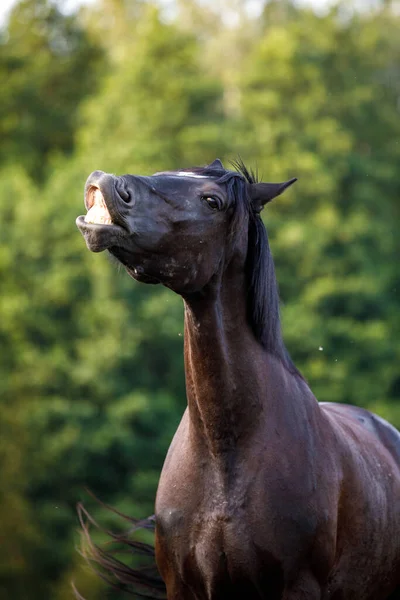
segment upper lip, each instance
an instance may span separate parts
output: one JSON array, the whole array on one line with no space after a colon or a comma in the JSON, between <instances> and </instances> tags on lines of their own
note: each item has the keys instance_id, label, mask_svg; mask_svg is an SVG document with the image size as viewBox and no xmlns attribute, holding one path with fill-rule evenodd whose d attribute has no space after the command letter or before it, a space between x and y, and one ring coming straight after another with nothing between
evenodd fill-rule
<instances>
[{"instance_id":1,"label":"upper lip","mask_svg":"<svg viewBox=\"0 0 400 600\"><path fill-rule=\"evenodd\" d=\"M94 196L93 192L97 189L101 191L100 187L96 185L91 184L89 185L88 185L85 191L85 199L84 199L86 210L89 211L92 207L94 204ZM107 204L104 198L104 196L102 193L104 201ZM108 205L107 208L108 210Z\"/></svg>"},{"instance_id":2,"label":"upper lip","mask_svg":"<svg viewBox=\"0 0 400 600\"><path fill-rule=\"evenodd\" d=\"M125 221L119 212L114 201L115 188L114 185L114 178L110 176L110 182L107 178L106 182L96 182L88 180L85 187L85 194L84 201L86 210L89 211L94 204L93 192L97 189L101 192L105 204L110 214L113 225L114 224L127 229Z\"/></svg>"}]
</instances>

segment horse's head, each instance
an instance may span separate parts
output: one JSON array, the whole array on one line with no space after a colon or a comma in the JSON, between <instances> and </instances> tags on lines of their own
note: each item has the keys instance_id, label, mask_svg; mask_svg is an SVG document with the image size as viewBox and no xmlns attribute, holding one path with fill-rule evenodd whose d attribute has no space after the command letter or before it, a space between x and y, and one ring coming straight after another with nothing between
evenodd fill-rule
<instances>
[{"instance_id":1,"label":"horse's head","mask_svg":"<svg viewBox=\"0 0 400 600\"><path fill-rule=\"evenodd\" d=\"M295 180L280 184L256 183L247 172L226 171L220 161L216 160L206 167L192 170L163 172L148 176L123 175L119 177L99 171L92 172L86 183L85 194L86 216L78 217L77 224L90 250L97 252L107 249L125 266L129 274L137 280L149 283L162 283L180 293L186 293L202 289L210 280L236 254L244 262L246 258L249 220L255 219L265 203L278 195Z\"/></svg>"}]
</instances>

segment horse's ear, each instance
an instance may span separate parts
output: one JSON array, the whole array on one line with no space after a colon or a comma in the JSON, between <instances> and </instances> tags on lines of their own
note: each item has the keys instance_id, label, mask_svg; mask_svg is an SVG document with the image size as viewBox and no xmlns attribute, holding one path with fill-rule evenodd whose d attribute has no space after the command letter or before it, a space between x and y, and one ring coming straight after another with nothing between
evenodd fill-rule
<instances>
[{"instance_id":1,"label":"horse's ear","mask_svg":"<svg viewBox=\"0 0 400 600\"><path fill-rule=\"evenodd\" d=\"M256 212L260 212L265 205L273 199L283 193L290 186L297 181L297 178L293 178L283 183L255 183L250 185L250 194L252 203L254 208Z\"/></svg>"},{"instance_id":2,"label":"horse's ear","mask_svg":"<svg viewBox=\"0 0 400 600\"><path fill-rule=\"evenodd\" d=\"M220 159L216 158L210 165L207 166L210 168L222 170L224 169L223 165Z\"/></svg>"}]
</instances>

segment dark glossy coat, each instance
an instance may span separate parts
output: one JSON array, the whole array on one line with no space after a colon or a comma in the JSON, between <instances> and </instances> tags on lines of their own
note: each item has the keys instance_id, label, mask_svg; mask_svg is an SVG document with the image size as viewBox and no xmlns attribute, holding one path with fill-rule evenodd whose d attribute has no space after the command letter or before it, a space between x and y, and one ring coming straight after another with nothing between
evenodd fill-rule
<instances>
[{"instance_id":1,"label":"dark glossy coat","mask_svg":"<svg viewBox=\"0 0 400 600\"><path fill-rule=\"evenodd\" d=\"M123 263L130 275L140 281L163 284L182 296L185 306L185 368L188 407L171 444L160 478L156 502L156 558L170 600L381 600L400 597L400 435L389 423L361 408L335 404L319 404L287 355L280 332L278 294L266 232L259 215L261 207L291 184L258 184L242 165L240 172L226 171L219 161L195 171L167 172L145 177L127 175L122 178L95 171L86 183L86 208L92 208L95 190L99 190L113 224L87 223L82 216L76 221L91 251L107 249Z\"/></svg>"}]
</instances>

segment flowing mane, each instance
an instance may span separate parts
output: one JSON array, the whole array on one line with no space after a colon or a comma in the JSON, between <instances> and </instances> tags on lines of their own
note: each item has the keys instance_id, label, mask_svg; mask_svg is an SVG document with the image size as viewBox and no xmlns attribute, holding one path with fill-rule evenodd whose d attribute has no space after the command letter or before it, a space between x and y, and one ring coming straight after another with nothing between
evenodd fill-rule
<instances>
[{"instance_id":1,"label":"flowing mane","mask_svg":"<svg viewBox=\"0 0 400 600\"><path fill-rule=\"evenodd\" d=\"M267 231L259 213L255 213L249 200L246 190L241 195L241 200L243 204L243 195L247 196L245 200L249 214L249 228L248 249L246 269L249 284L248 305L248 316L256 337L266 350L280 359L289 372L302 376L292 361L284 343L281 330L279 289L276 277L274 263L269 244ZM249 170L240 158L232 164L248 184L258 183L258 171Z\"/></svg>"},{"instance_id":2,"label":"flowing mane","mask_svg":"<svg viewBox=\"0 0 400 600\"><path fill-rule=\"evenodd\" d=\"M231 163L235 170L231 172L213 165L205 167L195 167L180 172L194 173L200 176L214 177L217 183L225 184L234 209L229 236L234 237L236 232L242 230L248 214L248 250L246 264L246 273L248 284L248 319L252 327L255 337L266 350L278 358L289 372L303 377L292 361L284 343L281 330L279 289L276 277L273 259L269 244L267 231L259 213L254 212L249 196L247 186L258 182L258 173L246 167L242 160L239 159Z\"/></svg>"}]
</instances>

